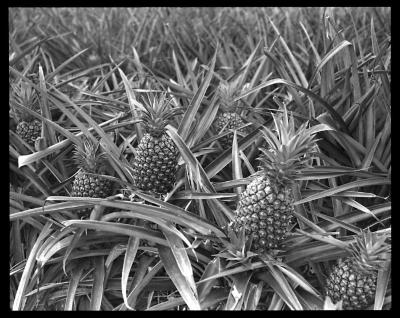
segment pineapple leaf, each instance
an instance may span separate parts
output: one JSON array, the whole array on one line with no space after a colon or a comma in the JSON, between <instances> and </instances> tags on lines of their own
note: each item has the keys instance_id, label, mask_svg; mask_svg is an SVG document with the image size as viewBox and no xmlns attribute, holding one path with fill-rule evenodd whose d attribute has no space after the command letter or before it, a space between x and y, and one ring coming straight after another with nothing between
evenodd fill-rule
<instances>
[{"instance_id":1,"label":"pineapple leaf","mask_svg":"<svg viewBox=\"0 0 400 318\"><path fill-rule=\"evenodd\" d=\"M124 258L122 273L121 278L121 284L122 294L125 306L130 309L133 310L129 305L127 295L127 287L129 275L130 272L138 250L140 240L139 238L134 236L130 236L128 242L128 244L126 248L126 252Z\"/></svg>"},{"instance_id":2,"label":"pineapple leaf","mask_svg":"<svg viewBox=\"0 0 400 318\"><path fill-rule=\"evenodd\" d=\"M220 258L217 257L210 261L207 265L201 276L200 280L203 280L207 278L215 275L219 273L221 269L221 265ZM209 280L202 283L198 283L197 289L198 291L199 299L202 303L203 302L213 287L217 285L218 279L214 279L216 280Z\"/></svg>"},{"instance_id":3,"label":"pineapple leaf","mask_svg":"<svg viewBox=\"0 0 400 318\"><path fill-rule=\"evenodd\" d=\"M387 289L391 276L391 261L388 261L384 263L384 265L379 269L378 273L376 291L374 306L374 310L381 310L384 303L386 293Z\"/></svg>"},{"instance_id":4,"label":"pineapple leaf","mask_svg":"<svg viewBox=\"0 0 400 318\"><path fill-rule=\"evenodd\" d=\"M187 255L183 248L182 242L176 238L175 242L170 242L174 244L169 247L158 245L158 249L160 257L166 271L181 295L190 309L195 310L200 310L201 308L198 298L196 286L194 284L193 275L185 272L189 270L191 272L192 268L188 264L189 260ZM167 239L169 241L176 236L172 235ZM174 245L179 241L182 246Z\"/></svg>"},{"instance_id":5,"label":"pineapple leaf","mask_svg":"<svg viewBox=\"0 0 400 318\"><path fill-rule=\"evenodd\" d=\"M105 276L104 263L104 256L96 256L94 259L94 279L92 289L90 305L90 310L96 311L100 310L102 302L104 290L104 280Z\"/></svg>"}]
</instances>

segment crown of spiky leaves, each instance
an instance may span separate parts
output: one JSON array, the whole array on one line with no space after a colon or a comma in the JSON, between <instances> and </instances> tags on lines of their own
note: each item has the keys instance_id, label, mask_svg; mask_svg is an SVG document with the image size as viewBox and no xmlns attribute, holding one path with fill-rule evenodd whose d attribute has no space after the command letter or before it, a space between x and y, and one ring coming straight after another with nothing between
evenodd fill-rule
<instances>
[{"instance_id":1,"label":"crown of spiky leaves","mask_svg":"<svg viewBox=\"0 0 400 318\"><path fill-rule=\"evenodd\" d=\"M24 106L30 109L35 110L38 105L38 97L36 92L34 88L24 81L19 81L21 82L11 84L11 95L15 100L15 101ZM29 119L32 117L29 113L18 110L16 112L19 118L25 120Z\"/></svg>"},{"instance_id":2,"label":"crown of spiky leaves","mask_svg":"<svg viewBox=\"0 0 400 318\"><path fill-rule=\"evenodd\" d=\"M77 165L85 171L91 173L100 173L105 166L106 160L105 153L101 151L100 142L95 142L88 138L84 137L80 145L76 144L73 157Z\"/></svg>"},{"instance_id":3,"label":"crown of spiky leaves","mask_svg":"<svg viewBox=\"0 0 400 318\"><path fill-rule=\"evenodd\" d=\"M251 251L252 237L246 237L244 227L236 233L232 228L228 227L227 235L229 240L221 238L220 239L223 245L223 249L219 253L215 255L227 261L227 268L232 267L238 265L250 265L252 256L253 257L258 255Z\"/></svg>"},{"instance_id":4,"label":"crown of spiky leaves","mask_svg":"<svg viewBox=\"0 0 400 318\"><path fill-rule=\"evenodd\" d=\"M349 249L352 255L356 265L360 269L365 272L372 271L379 269L383 264L386 261L390 258L391 248L391 244L386 241L391 237L391 233L384 233L379 235L376 233L372 233L368 230L369 231L364 231L357 237L355 243L350 244Z\"/></svg>"},{"instance_id":5,"label":"crown of spiky leaves","mask_svg":"<svg viewBox=\"0 0 400 318\"><path fill-rule=\"evenodd\" d=\"M145 125L145 130L152 136L158 138L163 134L165 130L165 126L169 124L172 118L179 114L183 112L183 109L179 107L177 108L168 108L169 104L170 106L171 99L167 100L166 94L162 94L159 99L154 95L147 95L148 100L143 100L142 118Z\"/></svg>"},{"instance_id":6,"label":"crown of spiky leaves","mask_svg":"<svg viewBox=\"0 0 400 318\"><path fill-rule=\"evenodd\" d=\"M220 107L222 111L227 112L235 112L238 105L238 103L234 101L237 96L240 95L241 91L242 91L240 85L240 78L238 78L230 82L225 81L220 83L217 90L217 93L220 99Z\"/></svg>"},{"instance_id":7,"label":"crown of spiky leaves","mask_svg":"<svg viewBox=\"0 0 400 318\"><path fill-rule=\"evenodd\" d=\"M272 114L276 134L271 131L271 129L264 127L262 131L264 138L269 146L268 149L264 148L260 148L262 155L258 158L261 162L261 166L264 172L281 184L292 182L295 176L300 170L306 166L316 146L316 141L315 137L317 132L332 129L323 123L312 127L308 127L308 122L303 123L300 127L296 129L293 115L289 116L285 105L281 114Z\"/></svg>"}]
</instances>

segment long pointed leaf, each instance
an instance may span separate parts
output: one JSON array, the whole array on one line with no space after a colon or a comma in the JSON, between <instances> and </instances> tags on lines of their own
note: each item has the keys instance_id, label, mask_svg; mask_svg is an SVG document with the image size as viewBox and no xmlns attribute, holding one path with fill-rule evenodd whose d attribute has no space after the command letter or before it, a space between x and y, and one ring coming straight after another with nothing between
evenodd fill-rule
<instances>
[{"instance_id":1,"label":"long pointed leaf","mask_svg":"<svg viewBox=\"0 0 400 318\"><path fill-rule=\"evenodd\" d=\"M185 141L189 134L189 130L194 120L206 91L212 78L213 72L215 65L218 48L217 48L213 58L211 62L211 65L206 77L201 84L195 95L191 101L188 110L186 111L181 123L178 129L178 135Z\"/></svg>"},{"instance_id":2,"label":"long pointed leaf","mask_svg":"<svg viewBox=\"0 0 400 318\"><path fill-rule=\"evenodd\" d=\"M200 304L194 290L193 290L180 270L176 260L173 253L169 247L158 245L157 247L159 252L160 258L163 263L165 269L171 279L178 290L185 302L191 310L200 310L201 308Z\"/></svg>"},{"instance_id":3,"label":"long pointed leaf","mask_svg":"<svg viewBox=\"0 0 400 318\"><path fill-rule=\"evenodd\" d=\"M127 247L124 259L121 278L121 282L122 294L125 305L130 309L133 310L129 305L127 298L127 284L132 265L135 259L136 255L139 245L140 239L137 237L131 236L129 238Z\"/></svg>"},{"instance_id":4,"label":"long pointed leaf","mask_svg":"<svg viewBox=\"0 0 400 318\"><path fill-rule=\"evenodd\" d=\"M26 288L29 282L34 265L36 253L42 242L45 238L51 231L50 230L52 223L48 222L50 223L46 223L45 227L43 228L31 250L21 277L16 294L14 299L13 306L14 311L22 310L23 308L24 296L26 292Z\"/></svg>"},{"instance_id":5,"label":"long pointed leaf","mask_svg":"<svg viewBox=\"0 0 400 318\"><path fill-rule=\"evenodd\" d=\"M369 178L367 179L354 181L343 185L314 194L304 199L297 201L294 203L295 205L304 203L323 198L349 189L367 186L377 185L380 184L382 185L391 183L390 179L384 178Z\"/></svg>"},{"instance_id":6,"label":"long pointed leaf","mask_svg":"<svg viewBox=\"0 0 400 318\"><path fill-rule=\"evenodd\" d=\"M97 256L94 260L94 276L91 297L90 306L90 310L94 310L96 311L100 310L103 296L104 288L105 269L104 266L104 257L102 256Z\"/></svg>"}]
</instances>

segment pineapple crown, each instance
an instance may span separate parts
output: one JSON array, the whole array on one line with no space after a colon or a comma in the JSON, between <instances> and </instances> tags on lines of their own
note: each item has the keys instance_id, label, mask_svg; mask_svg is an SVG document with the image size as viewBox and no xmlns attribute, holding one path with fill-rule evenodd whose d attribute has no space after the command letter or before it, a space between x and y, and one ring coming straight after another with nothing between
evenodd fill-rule
<instances>
[{"instance_id":1,"label":"pineapple crown","mask_svg":"<svg viewBox=\"0 0 400 318\"><path fill-rule=\"evenodd\" d=\"M101 151L100 142L93 142L90 138L84 137L81 145L75 145L74 155L74 159L77 165L82 169L87 172L92 173L100 173L105 166L106 160L105 153Z\"/></svg>"},{"instance_id":2,"label":"pineapple crown","mask_svg":"<svg viewBox=\"0 0 400 318\"><path fill-rule=\"evenodd\" d=\"M298 129L296 129L293 115L289 116L285 105L281 115L272 114L276 136L270 129L266 127L262 130L263 136L268 145L268 149L264 148L260 148L262 155L258 158L261 162L261 167L267 175L276 180L280 184L287 184L293 181L295 175L299 173L301 169L306 166L315 148L316 144L315 134L318 132L332 129L323 123L312 127L308 127L308 122L303 123Z\"/></svg>"},{"instance_id":3,"label":"pineapple crown","mask_svg":"<svg viewBox=\"0 0 400 318\"><path fill-rule=\"evenodd\" d=\"M172 99L166 101L166 95L167 94L163 93L160 98L151 95L147 95L149 101L143 100L142 119L145 124L145 129L147 133L154 137L159 138L163 134L165 130L165 126L169 124L172 118L179 114L183 112L183 108L166 108L170 103Z\"/></svg>"},{"instance_id":4,"label":"pineapple crown","mask_svg":"<svg viewBox=\"0 0 400 318\"><path fill-rule=\"evenodd\" d=\"M217 91L217 93L219 97L221 102L220 106L222 111L225 112L235 112L238 105L239 104L234 102L235 99L242 91L240 87L241 82L239 76L238 78L231 82L224 81L219 84Z\"/></svg>"},{"instance_id":5,"label":"pineapple crown","mask_svg":"<svg viewBox=\"0 0 400 318\"><path fill-rule=\"evenodd\" d=\"M362 271L367 272L376 270L382 267L383 263L389 259L391 252L391 244L386 242L387 240L391 238L391 233L383 233L379 237L377 233L372 233L368 230L369 231L364 231L357 237L355 243L350 244L349 250L352 255L355 265Z\"/></svg>"},{"instance_id":6,"label":"pineapple crown","mask_svg":"<svg viewBox=\"0 0 400 318\"><path fill-rule=\"evenodd\" d=\"M21 82L11 84L12 91L11 94L18 103L33 110L37 108L38 104L38 97L35 89L27 83L23 81L19 81ZM30 114L26 112L17 111L18 117L23 120L28 120L32 118Z\"/></svg>"}]
</instances>

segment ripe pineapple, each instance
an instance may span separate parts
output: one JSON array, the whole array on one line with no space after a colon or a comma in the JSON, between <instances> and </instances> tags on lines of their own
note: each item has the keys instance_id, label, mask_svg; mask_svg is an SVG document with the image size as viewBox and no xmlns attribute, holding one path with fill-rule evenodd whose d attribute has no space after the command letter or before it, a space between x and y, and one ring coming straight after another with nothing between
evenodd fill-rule
<instances>
[{"instance_id":1,"label":"ripe pineapple","mask_svg":"<svg viewBox=\"0 0 400 318\"><path fill-rule=\"evenodd\" d=\"M241 92L238 86L238 81L235 81L231 83L221 83L218 89L217 93L220 98L220 111L215 120L215 124L219 133L225 126L224 132L231 130L235 130L244 125L245 123L241 117L237 112L239 102L232 102ZM219 141L224 149L231 147L233 138L233 133L231 133L219 139ZM248 132L246 128L243 128L238 131L244 133Z\"/></svg>"},{"instance_id":2,"label":"ripe pineapple","mask_svg":"<svg viewBox=\"0 0 400 318\"><path fill-rule=\"evenodd\" d=\"M182 110L177 108L173 109L167 109L168 102L165 101L165 94L159 100L155 97L148 103L144 102L143 119L145 126L145 133L136 150L136 154L131 162L133 170L134 185L141 190L155 194L165 194L172 190L176 177L178 158L178 151L173 141L165 131L165 126L169 123L170 119L177 115Z\"/></svg>"},{"instance_id":3,"label":"ripe pineapple","mask_svg":"<svg viewBox=\"0 0 400 318\"><path fill-rule=\"evenodd\" d=\"M40 120L37 119L29 113L21 111L16 111L18 123L16 127L16 133L27 143L32 146L34 146L36 139L40 137L41 135L42 124ZM12 93L11 95L15 100L18 103L33 110L36 110L38 106L38 101L36 93L33 88L23 81L18 84L12 84Z\"/></svg>"},{"instance_id":4,"label":"ripe pineapple","mask_svg":"<svg viewBox=\"0 0 400 318\"><path fill-rule=\"evenodd\" d=\"M343 309L347 310L364 309L374 303L375 294L377 279L377 271L385 260L387 259L391 248L389 244L384 242L388 236L384 235L379 238L370 232L364 232L361 236L357 238L357 242L350 246L350 251L353 255L347 258L343 261L334 266L330 274L327 279L326 288L326 295L330 297L334 303L343 300Z\"/></svg>"},{"instance_id":5,"label":"ripe pineapple","mask_svg":"<svg viewBox=\"0 0 400 318\"><path fill-rule=\"evenodd\" d=\"M105 162L104 153L100 153L100 142L95 143L89 139L85 138L83 142L82 146L75 146L74 158L80 169L74 178L71 196L82 197L104 198L110 196L112 193L112 183L111 181L100 176L92 175L93 174L104 174Z\"/></svg>"},{"instance_id":6,"label":"ripe pineapple","mask_svg":"<svg viewBox=\"0 0 400 318\"><path fill-rule=\"evenodd\" d=\"M271 249L277 248L286 237L292 215L294 198L291 189L296 171L305 166L309 159L309 155L315 145L314 137L316 132L330 128L324 125L319 125L308 129L306 122L296 130L293 117L288 118L288 114L284 106L283 114L279 116L273 115L277 136L268 128L264 127L264 138L270 149L259 148L263 154L259 159L262 164L262 169L256 173L254 179L240 196L232 225L235 231L245 228L247 234L253 238L253 249L258 253L262 254Z\"/></svg>"}]
</instances>

